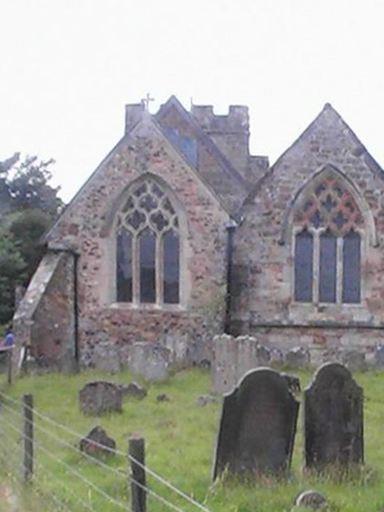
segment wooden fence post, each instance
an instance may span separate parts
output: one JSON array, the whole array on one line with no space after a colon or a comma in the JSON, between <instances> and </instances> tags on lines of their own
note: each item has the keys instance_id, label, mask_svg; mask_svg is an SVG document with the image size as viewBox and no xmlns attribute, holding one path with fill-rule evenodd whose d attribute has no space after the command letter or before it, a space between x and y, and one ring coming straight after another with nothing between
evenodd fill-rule
<instances>
[{"instance_id":1,"label":"wooden fence post","mask_svg":"<svg viewBox=\"0 0 384 512\"><path fill-rule=\"evenodd\" d=\"M33 397L31 394L23 395L23 408L24 426L23 430L24 434L24 449L23 472L23 478L24 482L29 482L33 475L33 458L34 454L33 437L34 430L33 427Z\"/></svg>"},{"instance_id":2,"label":"wooden fence post","mask_svg":"<svg viewBox=\"0 0 384 512\"><path fill-rule=\"evenodd\" d=\"M8 385L11 385L12 383L12 374L13 354L13 347L9 349L8 348L7 359L7 379Z\"/></svg>"},{"instance_id":3,"label":"wooden fence post","mask_svg":"<svg viewBox=\"0 0 384 512\"><path fill-rule=\"evenodd\" d=\"M146 512L146 492L145 488L146 484L146 473L144 468L145 462L145 440L140 437L131 437L129 440L129 447L128 451L131 468L131 508L132 512Z\"/></svg>"}]
</instances>

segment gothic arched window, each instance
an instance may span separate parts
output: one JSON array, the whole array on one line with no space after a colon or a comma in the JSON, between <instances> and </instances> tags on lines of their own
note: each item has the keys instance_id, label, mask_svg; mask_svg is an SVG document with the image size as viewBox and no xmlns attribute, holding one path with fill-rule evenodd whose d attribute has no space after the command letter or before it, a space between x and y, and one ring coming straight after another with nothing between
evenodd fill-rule
<instances>
[{"instance_id":1,"label":"gothic arched window","mask_svg":"<svg viewBox=\"0 0 384 512\"><path fill-rule=\"evenodd\" d=\"M321 180L317 180L305 191L304 198L295 212L293 221L294 225L294 292L295 300L299 302L330 303L361 303L361 231L363 227L363 219L358 206L353 196L343 183L342 179L334 173L330 173Z\"/></svg>"},{"instance_id":2,"label":"gothic arched window","mask_svg":"<svg viewBox=\"0 0 384 512\"><path fill-rule=\"evenodd\" d=\"M178 216L170 199L165 190L155 180L147 179L136 184L130 189L130 193L123 206L117 215L116 234L116 293L118 302L169 304L176 304L180 302L180 240Z\"/></svg>"}]
</instances>

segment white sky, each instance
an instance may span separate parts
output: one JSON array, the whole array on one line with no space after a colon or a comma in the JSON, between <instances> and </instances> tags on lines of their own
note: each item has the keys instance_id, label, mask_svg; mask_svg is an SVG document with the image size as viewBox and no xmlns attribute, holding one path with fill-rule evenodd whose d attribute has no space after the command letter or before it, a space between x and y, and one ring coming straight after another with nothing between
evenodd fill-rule
<instances>
[{"instance_id":1,"label":"white sky","mask_svg":"<svg viewBox=\"0 0 384 512\"><path fill-rule=\"evenodd\" d=\"M54 183L62 186L62 197L68 201L124 132L124 104L139 102L148 91L157 100L150 105L152 113L173 93L189 108L191 96L195 104L215 104L215 113L226 113L229 104L246 104L251 108L251 152L270 156L271 163L283 152L318 113L326 101L330 102L351 126L380 164L384 165L384 142L381 125L384 118L384 0L48 0L0 0L0 160L18 151L56 159Z\"/></svg>"}]
</instances>

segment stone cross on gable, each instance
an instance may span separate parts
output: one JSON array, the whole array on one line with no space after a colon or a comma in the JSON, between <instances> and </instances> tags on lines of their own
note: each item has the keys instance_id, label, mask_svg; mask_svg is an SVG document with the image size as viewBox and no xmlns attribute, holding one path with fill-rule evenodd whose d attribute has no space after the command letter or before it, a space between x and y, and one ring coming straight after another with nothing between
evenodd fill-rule
<instances>
[{"instance_id":1,"label":"stone cross on gable","mask_svg":"<svg viewBox=\"0 0 384 512\"><path fill-rule=\"evenodd\" d=\"M149 93L147 93L145 99L144 97L141 101L144 105L145 106L145 110L148 111L149 109L149 103L152 101L154 101L154 98L151 97Z\"/></svg>"}]
</instances>

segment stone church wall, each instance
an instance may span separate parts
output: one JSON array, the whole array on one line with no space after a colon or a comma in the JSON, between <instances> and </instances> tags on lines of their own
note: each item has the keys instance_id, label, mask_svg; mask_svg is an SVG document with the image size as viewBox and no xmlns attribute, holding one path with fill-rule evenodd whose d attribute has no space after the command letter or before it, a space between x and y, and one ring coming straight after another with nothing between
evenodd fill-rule
<instances>
[{"instance_id":1,"label":"stone church wall","mask_svg":"<svg viewBox=\"0 0 384 512\"><path fill-rule=\"evenodd\" d=\"M79 341L81 362L91 364L95 347L112 343L120 353L124 363L128 356L129 346L136 341L159 341L171 346L178 337L186 342L211 339L214 334L223 331L226 280L226 251L227 235L225 226L229 219L228 213L222 208L212 192L205 186L152 124L148 122L139 126L128 138L124 138L99 168L84 189L75 198L51 233L48 241L51 246L58 244L70 247L80 254L78 265L79 307ZM185 300L183 304L161 307L145 304L135 306L130 303L116 303L115 237L114 226L115 213L123 204L126 192L132 182L145 175L157 178L170 189L185 217L187 232L183 234L185 271L181 277Z\"/></svg>"},{"instance_id":2,"label":"stone church wall","mask_svg":"<svg viewBox=\"0 0 384 512\"><path fill-rule=\"evenodd\" d=\"M381 341L384 324L384 183L382 171L353 133L331 107L327 105L321 114L295 143L282 156L267 174L246 202L243 211L244 220L235 233L234 279L232 285L232 331L235 335L250 334L260 338L261 343L280 346L307 345L327 348L336 345L360 345L372 347ZM328 166L332 166L354 188L359 199L365 223L362 248L361 273L362 304L320 304L295 302L293 286L294 261L293 232L290 224L296 201L303 186Z\"/></svg>"}]
</instances>

